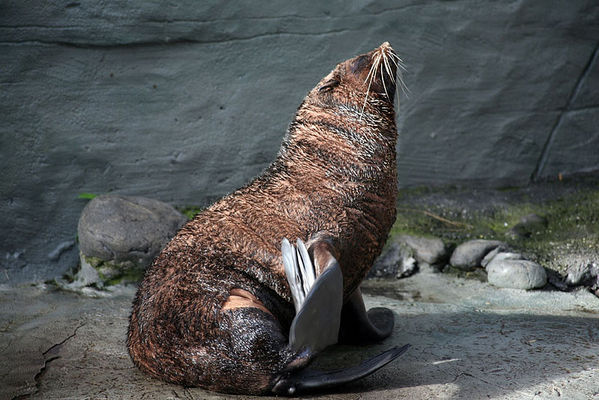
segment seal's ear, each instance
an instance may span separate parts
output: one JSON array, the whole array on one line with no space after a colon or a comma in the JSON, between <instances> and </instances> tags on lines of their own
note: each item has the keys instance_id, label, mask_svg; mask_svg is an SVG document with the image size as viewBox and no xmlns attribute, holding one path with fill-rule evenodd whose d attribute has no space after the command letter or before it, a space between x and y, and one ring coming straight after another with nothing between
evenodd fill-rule
<instances>
[{"instance_id":1,"label":"seal's ear","mask_svg":"<svg viewBox=\"0 0 599 400\"><path fill-rule=\"evenodd\" d=\"M333 77L325 82L323 85L318 88L318 91L322 93L324 92L328 92L330 91L340 84L340 80L336 77Z\"/></svg>"}]
</instances>

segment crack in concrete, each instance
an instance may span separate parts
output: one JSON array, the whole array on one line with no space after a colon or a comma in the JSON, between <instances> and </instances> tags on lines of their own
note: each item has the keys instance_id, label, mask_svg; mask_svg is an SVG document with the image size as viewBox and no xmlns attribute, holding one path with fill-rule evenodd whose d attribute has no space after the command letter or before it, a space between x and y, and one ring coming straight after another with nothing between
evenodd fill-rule
<instances>
[{"instance_id":1,"label":"crack in concrete","mask_svg":"<svg viewBox=\"0 0 599 400\"><path fill-rule=\"evenodd\" d=\"M60 342L55 344L51 346L41 354L44 355L44 356L55 349L59 348L61 346L69 340L76 336L77 332L81 327L85 326L85 324L80 324L82 325L77 326L72 334Z\"/></svg>"},{"instance_id":2,"label":"crack in concrete","mask_svg":"<svg viewBox=\"0 0 599 400\"><path fill-rule=\"evenodd\" d=\"M274 36L315 36L332 35L347 32L356 31L356 29L336 29L332 30L319 32L270 32L242 37L236 37L220 39L203 40L188 38L166 39L162 41L157 40L109 44L77 42L54 41L34 40L12 41L0 41L0 45L16 46L19 45L30 45L51 46L53 45L66 47L88 49L102 49L146 47L185 44L215 44L245 41Z\"/></svg>"},{"instance_id":3,"label":"crack in concrete","mask_svg":"<svg viewBox=\"0 0 599 400\"><path fill-rule=\"evenodd\" d=\"M553 144L556 132L561 125L564 117L568 112L572 111L572 103L577 96L590 71L592 66L595 62L599 53L599 43L597 43L587 63L578 78L569 96L565 106L550 131L542 150L533 173L531 174L530 181L533 182L537 181L540 177L545 167L550 150Z\"/></svg>"},{"instance_id":4,"label":"crack in concrete","mask_svg":"<svg viewBox=\"0 0 599 400\"><path fill-rule=\"evenodd\" d=\"M45 359L44 364L35 376L34 379L36 382L36 387L39 386L39 383L41 379L45 374L47 371L49 364L53 361L60 358L60 356L55 356Z\"/></svg>"},{"instance_id":5,"label":"crack in concrete","mask_svg":"<svg viewBox=\"0 0 599 400\"><path fill-rule=\"evenodd\" d=\"M12 400L20 400L29 398L39 392L41 380L48 370L49 364L57 359L61 357L58 355L54 355L44 359L44 364L39 370L34 377L35 386L34 391L30 393L17 396L12 398ZM71 335L70 335L58 343L54 344L41 353L45 356L52 352L58 352L61 346L71 339L76 336L77 332L81 327L85 326L85 324L80 324L82 325L77 326Z\"/></svg>"}]
</instances>

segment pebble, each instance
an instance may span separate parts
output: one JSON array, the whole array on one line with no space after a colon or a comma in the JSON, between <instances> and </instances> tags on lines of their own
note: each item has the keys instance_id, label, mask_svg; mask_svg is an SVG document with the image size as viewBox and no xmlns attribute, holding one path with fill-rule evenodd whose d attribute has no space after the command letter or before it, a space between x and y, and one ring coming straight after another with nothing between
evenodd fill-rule
<instances>
[{"instance_id":1,"label":"pebble","mask_svg":"<svg viewBox=\"0 0 599 400\"><path fill-rule=\"evenodd\" d=\"M404 278L413 275L417 270L416 260L415 260L413 250L404 244L396 240L388 243L380 256L376 260L367 277L370 278L387 278L391 277Z\"/></svg>"},{"instance_id":2,"label":"pebble","mask_svg":"<svg viewBox=\"0 0 599 400\"><path fill-rule=\"evenodd\" d=\"M417 272L418 266L415 259L407 253L404 253L404 256L399 260L396 276L397 279L405 278L410 276Z\"/></svg>"},{"instance_id":3,"label":"pebble","mask_svg":"<svg viewBox=\"0 0 599 400\"><path fill-rule=\"evenodd\" d=\"M489 252L499 247L507 248L507 245L501 241L477 239L478 240L471 240L463 243L456 247L450 259L450 264L454 267L462 270L469 271L480 266L483 259Z\"/></svg>"},{"instance_id":4,"label":"pebble","mask_svg":"<svg viewBox=\"0 0 599 400\"><path fill-rule=\"evenodd\" d=\"M594 284L599 283L599 265L593 262L583 263L572 266L568 268L567 273L566 279L566 283L571 286L580 286L578 285L590 286Z\"/></svg>"},{"instance_id":5,"label":"pebble","mask_svg":"<svg viewBox=\"0 0 599 400\"><path fill-rule=\"evenodd\" d=\"M481 266L485 268L491 261L495 259L499 260L514 259L524 259L521 253L505 252L502 247L498 247L486 255L481 262Z\"/></svg>"},{"instance_id":6,"label":"pebble","mask_svg":"<svg viewBox=\"0 0 599 400\"><path fill-rule=\"evenodd\" d=\"M510 257L510 253L502 253L508 255L505 257L501 257L501 253L496 256L488 263L486 268L488 276L489 283L495 286L504 288L527 289L531 289L543 287L547 282L547 275L544 268L540 265L532 261L520 259L515 259Z\"/></svg>"},{"instance_id":7,"label":"pebble","mask_svg":"<svg viewBox=\"0 0 599 400\"><path fill-rule=\"evenodd\" d=\"M424 263L432 265L438 264L446 260L447 254L447 250L443 241L438 238L430 238L408 235L399 235L399 241L411 248L414 252L415 259L420 263Z\"/></svg>"}]
</instances>

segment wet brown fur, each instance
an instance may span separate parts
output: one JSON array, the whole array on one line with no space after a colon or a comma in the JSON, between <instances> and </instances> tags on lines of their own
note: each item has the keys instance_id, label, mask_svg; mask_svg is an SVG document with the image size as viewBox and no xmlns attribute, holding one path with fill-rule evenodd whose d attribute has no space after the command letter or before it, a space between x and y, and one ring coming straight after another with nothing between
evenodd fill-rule
<instances>
[{"instance_id":1,"label":"wet brown fur","mask_svg":"<svg viewBox=\"0 0 599 400\"><path fill-rule=\"evenodd\" d=\"M304 366L305 361L288 349L288 333L294 310L281 259L281 240L285 237L293 241L298 238L306 241L318 265L325 250L337 257L344 277L344 299L348 298L365 276L382 248L395 217L396 181L396 127L392 93L385 93L379 73L372 82L366 104L367 77L374 52L390 50L383 47L341 63L308 94L296 114L277 158L265 172L246 186L218 201L185 225L160 254L146 273L134 301L128 336L128 348L134 363L143 371L157 378L187 386L197 386L221 392L257 394L268 393L278 376L287 368ZM395 76L384 77L387 88L395 88Z\"/></svg>"}]
</instances>

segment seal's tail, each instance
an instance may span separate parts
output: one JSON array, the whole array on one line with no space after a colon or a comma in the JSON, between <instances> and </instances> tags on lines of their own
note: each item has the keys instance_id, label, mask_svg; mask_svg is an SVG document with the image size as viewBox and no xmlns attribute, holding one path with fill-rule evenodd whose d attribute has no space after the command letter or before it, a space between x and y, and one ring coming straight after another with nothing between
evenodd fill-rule
<instances>
[{"instance_id":1,"label":"seal's tail","mask_svg":"<svg viewBox=\"0 0 599 400\"><path fill-rule=\"evenodd\" d=\"M410 345L408 344L401 347L396 347L386 351L358 365L344 369L326 372L307 369L296 371L280 378L274 386L272 390L275 394L291 396L296 394L314 390L323 390L360 379L376 371L397 358L407 351Z\"/></svg>"}]
</instances>

